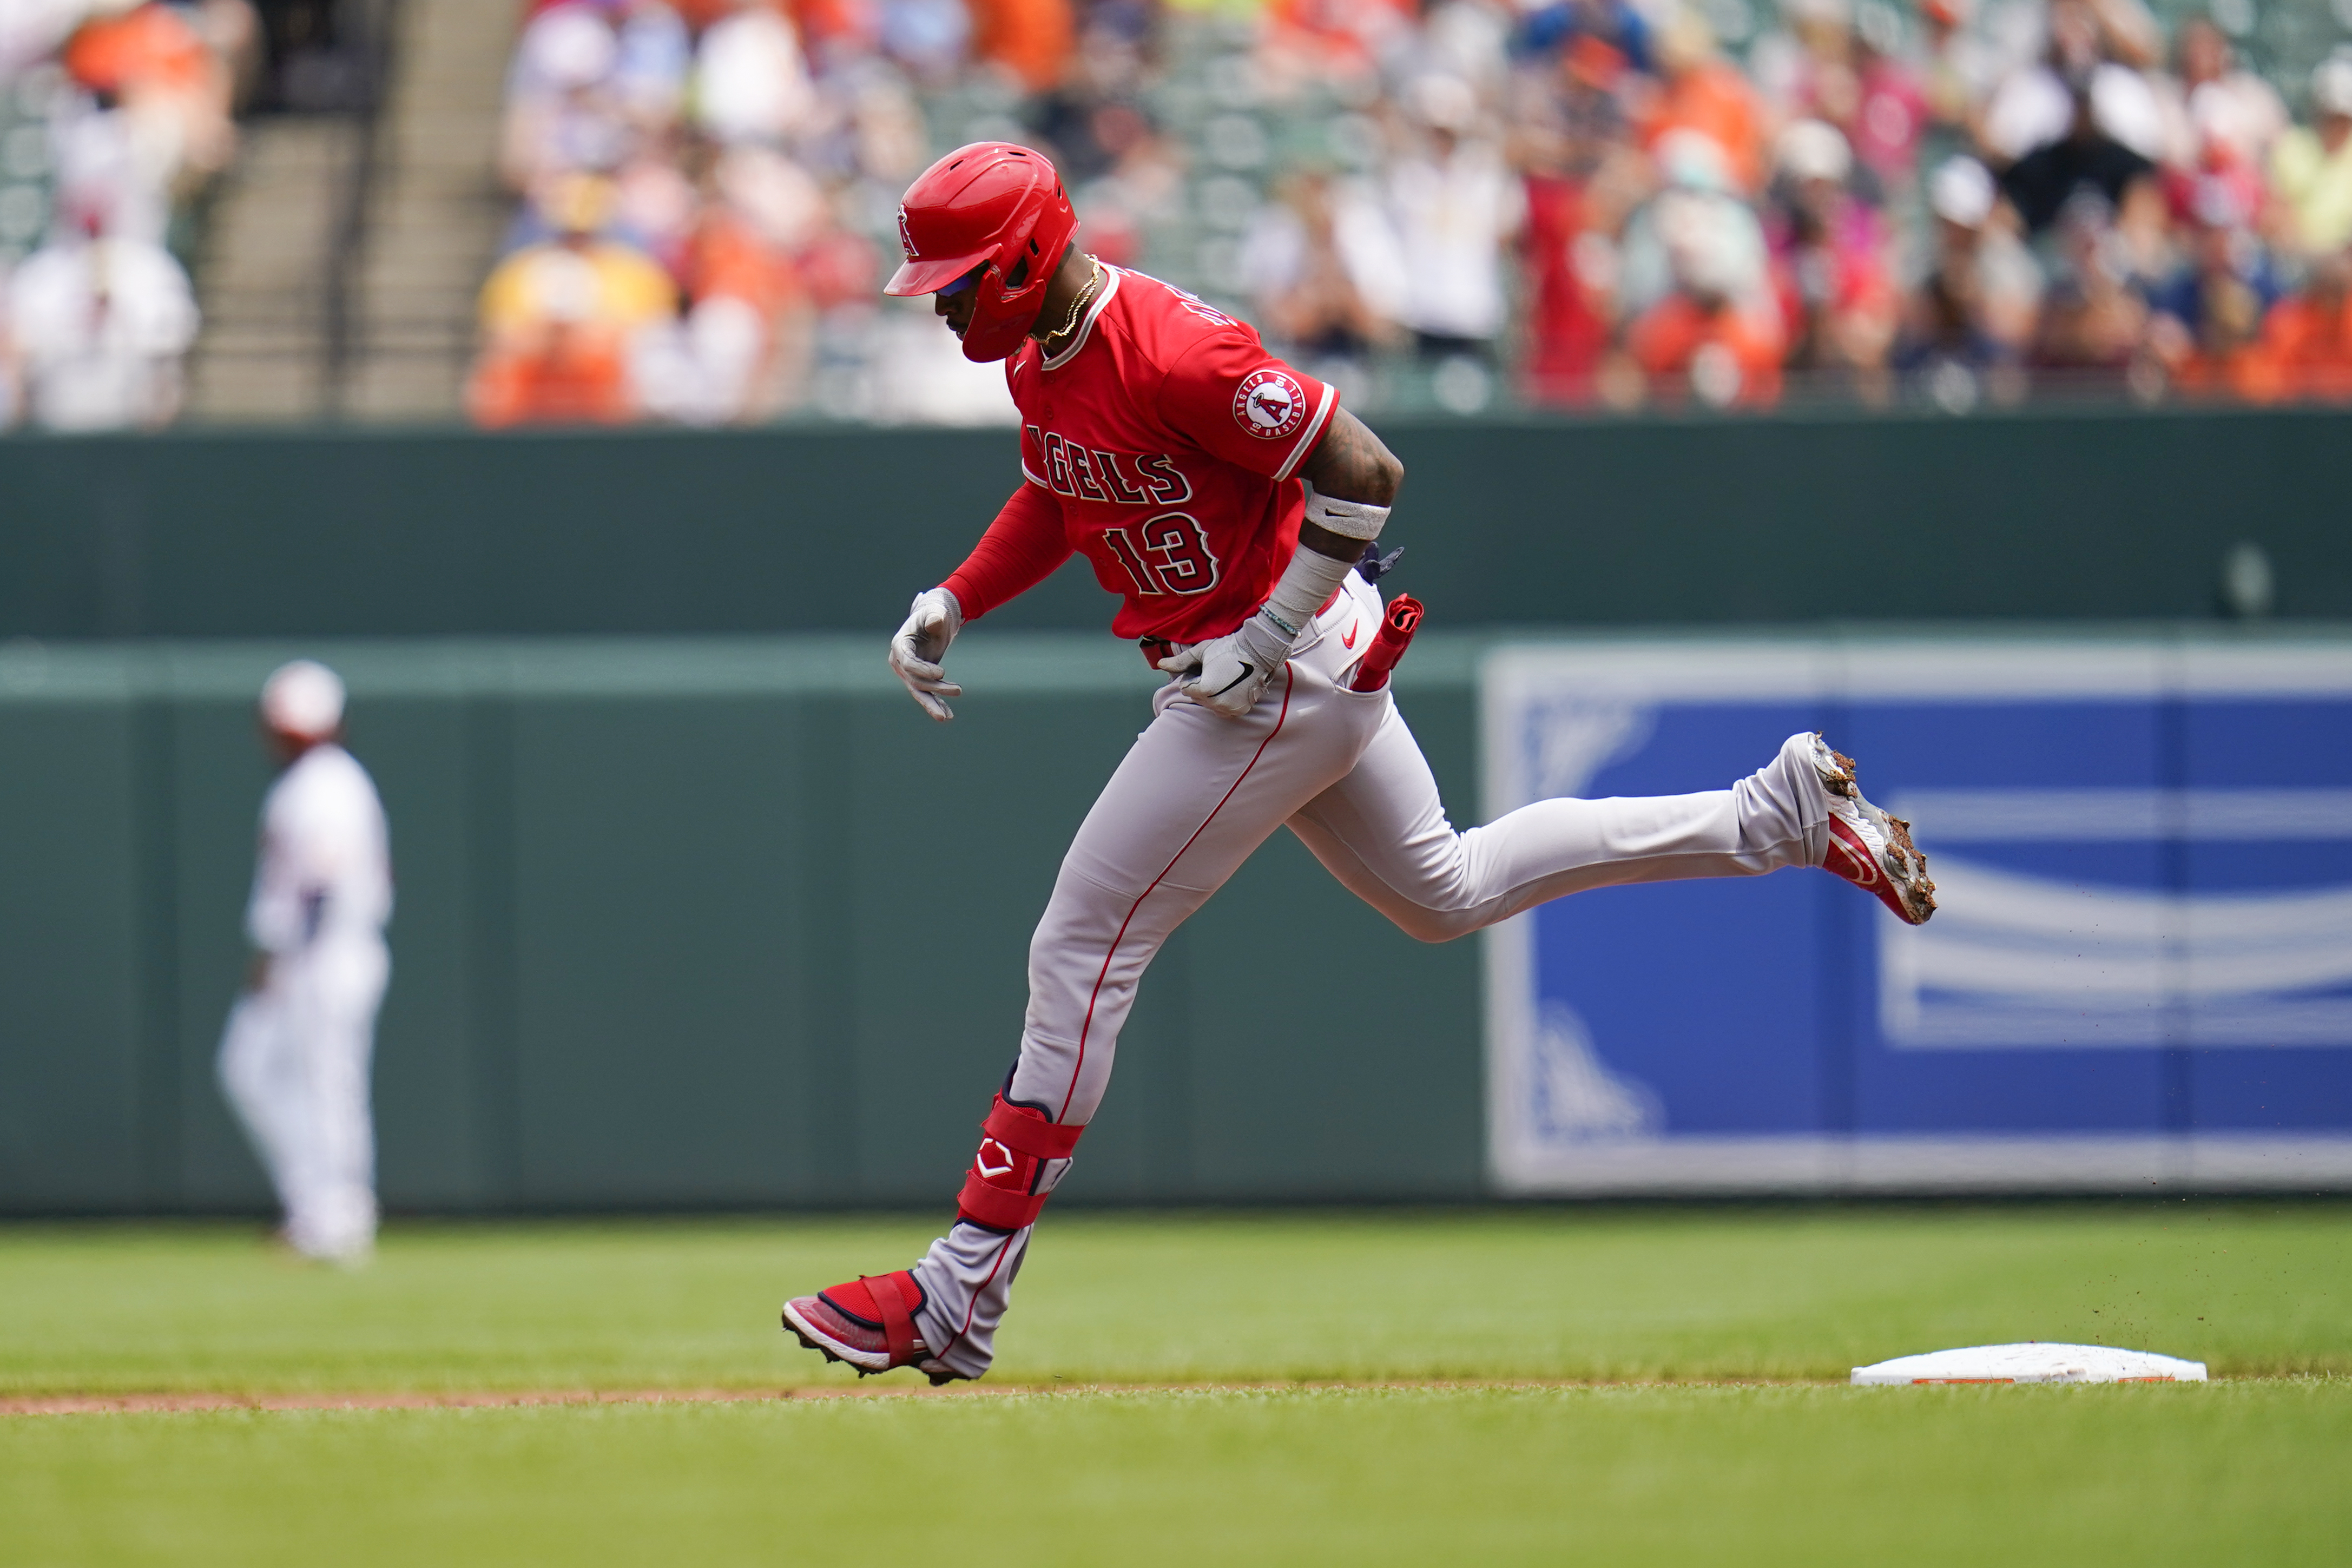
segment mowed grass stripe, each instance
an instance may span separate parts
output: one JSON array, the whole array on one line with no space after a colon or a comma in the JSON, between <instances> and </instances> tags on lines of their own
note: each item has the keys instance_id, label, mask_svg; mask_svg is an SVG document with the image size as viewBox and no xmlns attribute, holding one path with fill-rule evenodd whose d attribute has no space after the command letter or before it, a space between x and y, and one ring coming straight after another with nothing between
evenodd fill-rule
<instances>
[{"instance_id":1,"label":"mowed grass stripe","mask_svg":"<svg viewBox=\"0 0 2352 1568\"><path fill-rule=\"evenodd\" d=\"M1750 1388L1209 1391L553 1408L215 1415L0 1423L0 1504L11 1564L481 1564L940 1560L971 1565L1522 1563L2337 1563L2352 1533L2352 1494L2339 1481L2352 1440L2352 1383L2275 1380L2191 1387L1893 1389Z\"/></svg>"},{"instance_id":2,"label":"mowed grass stripe","mask_svg":"<svg viewBox=\"0 0 2352 1568\"><path fill-rule=\"evenodd\" d=\"M2352 1373L2352 1205L2171 1203L2073 1206L1487 1210L1134 1216L1076 1213L1048 1216L1023 1275L1000 1344L999 1378L1022 1384L1782 1380L1837 1381L1854 1364L1943 1346L2032 1339L2113 1343L2206 1360L2217 1375ZM253 1227L218 1225L0 1226L0 1395L197 1392L233 1394L824 1388L856 1384L779 1332L775 1313L784 1296L912 1260L934 1231L926 1218L394 1225L374 1266L352 1275L299 1265L266 1249Z\"/></svg>"}]
</instances>

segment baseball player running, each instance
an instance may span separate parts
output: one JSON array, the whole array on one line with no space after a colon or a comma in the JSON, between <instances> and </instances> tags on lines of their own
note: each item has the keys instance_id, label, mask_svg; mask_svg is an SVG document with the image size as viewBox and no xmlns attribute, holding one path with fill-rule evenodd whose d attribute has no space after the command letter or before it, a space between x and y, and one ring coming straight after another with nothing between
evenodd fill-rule
<instances>
[{"instance_id":1,"label":"baseball player running","mask_svg":"<svg viewBox=\"0 0 2352 1568\"><path fill-rule=\"evenodd\" d=\"M1255 331L1180 289L1079 252L1072 208L1048 160L1022 146L990 142L950 153L913 183L899 211L905 260L886 291L929 295L972 361L1003 361L1022 420L1023 481L961 568L917 598L889 649L892 668L933 720L952 718L943 658L958 632L1081 552L1120 605L1112 626L1170 677L1141 734L1078 829L1029 950L1030 998L1018 1057L988 1111L951 1228L913 1266L791 1300L782 1321L805 1345L869 1373L911 1364L936 1383L982 1375L1034 1225L1097 1110L1139 979L1161 944L1276 827L1287 826L1343 883L1420 941L1448 941L1567 894L1615 884L1822 867L1876 894L1899 919L1918 924L1934 911L1933 887L1906 826L1861 797L1851 763L1812 734L1793 734L1764 767L1727 789L1660 798L1541 801L1465 833L1449 825L1433 776L1388 687L1358 691L1353 679L1384 617L1381 596L1358 567L1383 530L1403 468L1334 392L1266 352Z\"/></svg>"},{"instance_id":2,"label":"baseball player running","mask_svg":"<svg viewBox=\"0 0 2352 1568\"><path fill-rule=\"evenodd\" d=\"M220 1082L274 1183L286 1214L284 1239L305 1256L347 1263L362 1261L372 1249L377 1220L368 1084L375 1016L389 976L389 958L382 932L394 901L384 816L371 777L340 743L344 701L342 682L324 666L301 659L278 669L265 685L259 710L266 740L284 766L262 807L259 855L245 925L255 953L247 986L230 1012L217 1059Z\"/></svg>"}]
</instances>

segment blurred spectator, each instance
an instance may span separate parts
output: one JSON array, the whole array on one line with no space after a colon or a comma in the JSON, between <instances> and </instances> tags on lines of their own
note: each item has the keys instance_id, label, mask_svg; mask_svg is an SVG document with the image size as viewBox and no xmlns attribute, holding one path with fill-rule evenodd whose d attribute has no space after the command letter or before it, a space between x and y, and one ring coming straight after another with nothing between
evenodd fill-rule
<instances>
[{"instance_id":1,"label":"blurred spectator","mask_svg":"<svg viewBox=\"0 0 2352 1568\"><path fill-rule=\"evenodd\" d=\"M2267 316L2259 347L2245 358L2236 389L2262 402L2293 398L2352 402L2352 260L2339 251L2315 261L2304 293L2279 303Z\"/></svg>"},{"instance_id":2,"label":"blurred spectator","mask_svg":"<svg viewBox=\"0 0 2352 1568\"><path fill-rule=\"evenodd\" d=\"M529 190L541 181L580 169L608 169L617 166L627 149L624 123L606 88L617 58L617 42L603 17L586 5L563 5L541 14L527 26L511 74L502 161L508 179L517 189Z\"/></svg>"},{"instance_id":3,"label":"blurred spectator","mask_svg":"<svg viewBox=\"0 0 2352 1568\"><path fill-rule=\"evenodd\" d=\"M1277 80L1370 79L1381 61L1392 56L1411 38L1419 9L1413 0L1266 0L1266 62Z\"/></svg>"},{"instance_id":4,"label":"blurred spectator","mask_svg":"<svg viewBox=\"0 0 2352 1568\"><path fill-rule=\"evenodd\" d=\"M1244 245L1244 268L1258 308L1257 325L1303 353L1309 367L1346 365L1358 370L1372 350L1395 341L1408 290L1406 265L1376 198L1352 182L1338 182L1320 170L1294 174L1286 184L1283 201L1261 211Z\"/></svg>"},{"instance_id":5,"label":"blurred spectator","mask_svg":"<svg viewBox=\"0 0 2352 1568\"><path fill-rule=\"evenodd\" d=\"M78 93L62 97L49 116L49 137L57 211L77 211L109 234L157 244L168 236L181 170L170 156L174 142L143 134L154 122L143 122L103 95Z\"/></svg>"},{"instance_id":6,"label":"blurred spectator","mask_svg":"<svg viewBox=\"0 0 2352 1568\"><path fill-rule=\"evenodd\" d=\"M152 2L91 17L71 37L62 58L69 76L105 106L119 105L131 123L131 140L143 171L158 187L170 192L184 177L208 175L225 167L235 153L236 137L229 116L231 79L227 67L176 7Z\"/></svg>"},{"instance_id":7,"label":"blurred spectator","mask_svg":"<svg viewBox=\"0 0 2352 1568\"><path fill-rule=\"evenodd\" d=\"M824 193L804 171L768 148L730 149L713 169L711 200L702 213L683 272L689 305L682 320L665 332L649 332L637 363L650 411L690 424L733 423L773 414L791 395L775 385L779 372L804 370L808 285L794 260L824 233L827 220Z\"/></svg>"},{"instance_id":8,"label":"blurred spectator","mask_svg":"<svg viewBox=\"0 0 2352 1568\"><path fill-rule=\"evenodd\" d=\"M76 431L159 426L176 414L181 395L180 359L194 338L198 317L188 276L162 246L136 237L106 235L96 214L89 213L63 237L42 247L17 268L8 283L6 316L31 417L51 429Z\"/></svg>"},{"instance_id":9,"label":"blurred spectator","mask_svg":"<svg viewBox=\"0 0 2352 1568\"><path fill-rule=\"evenodd\" d=\"M2078 381L2095 379L2084 373L2119 376L2129 368L2140 348L2150 317L2142 295L2132 287L2134 277L2128 252L2120 242L2112 210L2098 189L2085 187L2074 194L2054 225L2054 277L2046 296L2035 353L2036 363L2052 370L2076 374Z\"/></svg>"},{"instance_id":10,"label":"blurred spectator","mask_svg":"<svg viewBox=\"0 0 2352 1568\"><path fill-rule=\"evenodd\" d=\"M1788 127L1779 141L1776 213L1771 237L1776 283L1786 325L1788 368L1835 374L1859 388L1885 366L1896 323L1896 295L1888 267L1888 247L1877 211L1849 190L1856 173L1848 143L1836 129L1822 120L1801 120Z\"/></svg>"},{"instance_id":11,"label":"blurred spectator","mask_svg":"<svg viewBox=\"0 0 2352 1568\"><path fill-rule=\"evenodd\" d=\"M1956 409L1971 406L1989 384L1998 396L2011 397L2022 387L2015 375L2001 376L2022 364L2033 341L2042 285L2041 272L2030 253L2004 224L1995 181L1983 165L1971 158L1955 157L1937 168L1927 187L1934 226L1933 259L1906 304L1895 356L1897 367L1916 376L1927 395Z\"/></svg>"},{"instance_id":12,"label":"blurred spectator","mask_svg":"<svg viewBox=\"0 0 2352 1568\"><path fill-rule=\"evenodd\" d=\"M1593 32L1579 36L1561 54L1557 97L1538 89L1517 132L1517 159L1524 173L1526 220L1520 235L1524 272L1522 385L1526 396L1540 405L1580 405L1599 392L1598 377L1611 343L1611 319L1618 267L1615 237L1647 171L1622 146L1625 129L1615 94L1628 64L1622 53Z\"/></svg>"},{"instance_id":13,"label":"blurred spectator","mask_svg":"<svg viewBox=\"0 0 2352 1568\"><path fill-rule=\"evenodd\" d=\"M1916 16L1925 36L1922 51L1925 66L1921 82L1922 104L1927 125L1953 134L1969 135L1979 110L1990 99L2003 72L1999 50L1988 38L1969 26L1975 9L1972 0L1921 0Z\"/></svg>"},{"instance_id":14,"label":"blurred spectator","mask_svg":"<svg viewBox=\"0 0 2352 1568\"><path fill-rule=\"evenodd\" d=\"M733 11L705 32L697 53L699 124L708 134L722 143L762 143L779 146L810 124L816 111L815 97L797 36L774 0L738 0Z\"/></svg>"},{"instance_id":15,"label":"blurred spectator","mask_svg":"<svg viewBox=\"0 0 2352 1568\"><path fill-rule=\"evenodd\" d=\"M1473 89L1458 77L1435 75L1417 80L1412 102L1423 135L1421 147L1400 157L1389 178L1389 201L1402 253L1403 287L1399 313L1424 356L1491 355L1507 320L1502 272L1503 248L1522 222L1524 196L1496 146L1478 133L1478 107Z\"/></svg>"},{"instance_id":16,"label":"blurred spectator","mask_svg":"<svg viewBox=\"0 0 2352 1568\"><path fill-rule=\"evenodd\" d=\"M2200 179L2191 201L2192 228L2186 251L2170 276L2149 291L2148 344L2151 354L2184 389L2202 393L2244 390L2249 374L2258 374L2253 353L2266 314L2282 291L2277 275L2251 226L2255 216L2233 184L2218 175Z\"/></svg>"},{"instance_id":17,"label":"blurred spectator","mask_svg":"<svg viewBox=\"0 0 2352 1568\"><path fill-rule=\"evenodd\" d=\"M2072 208L2079 212L2077 195L2089 195L2103 200L2109 214L2120 209L2131 186L2154 175L2153 161L2108 133L2097 110L2093 91L2085 79L2077 78L2071 95L2072 120L2064 134L2020 158L2002 176L2003 190L2022 218L2029 233L2040 234Z\"/></svg>"},{"instance_id":18,"label":"blurred spectator","mask_svg":"<svg viewBox=\"0 0 2352 1568\"><path fill-rule=\"evenodd\" d=\"M616 422L635 416L641 405L630 363L647 331L675 317L674 288L668 276L640 250L599 237L614 205L612 183L599 176L571 174L551 185L546 216L557 237L526 247L502 260L483 289L480 314L487 344L467 396L476 421L492 426L537 422Z\"/></svg>"},{"instance_id":19,"label":"blurred spectator","mask_svg":"<svg viewBox=\"0 0 2352 1568\"><path fill-rule=\"evenodd\" d=\"M2176 46L2178 79L2158 83L2167 121L2165 162L2181 169L2226 166L2259 171L2289 120L2278 92L2258 75L2240 68L2225 35L2208 18L2194 16L2182 23Z\"/></svg>"},{"instance_id":20,"label":"blurred spectator","mask_svg":"<svg viewBox=\"0 0 2352 1568\"><path fill-rule=\"evenodd\" d=\"M1667 187L1636 214L1628 226L1619 305L1631 318L1624 341L1628 357L1661 399L1675 405L1694 396L1707 405L1768 406L1779 398L1786 339L1779 302L1771 289L1764 236L1752 210L1733 195L1723 150L1699 132L1685 130L1669 134L1657 148Z\"/></svg>"},{"instance_id":21,"label":"blurred spectator","mask_svg":"<svg viewBox=\"0 0 2352 1568\"><path fill-rule=\"evenodd\" d=\"M1654 28L1650 16L1626 0L1538 0L1524 9L1516 47L1523 57L1540 60L1557 54L1565 63L1583 52L1589 62L1592 45L1604 48L1619 71L1627 67L1647 73L1654 69ZM1610 86L1617 85L1613 72Z\"/></svg>"},{"instance_id":22,"label":"blurred spectator","mask_svg":"<svg viewBox=\"0 0 2352 1568\"><path fill-rule=\"evenodd\" d=\"M1654 152L1665 139L1679 132L1703 136L1721 150L1731 185L1743 195L1759 190L1764 174L1765 144L1764 111L1755 91L1739 69L1718 53L1711 28L1696 9L1678 7L1656 42L1659 76L1654 82L1638 81L1634 85L1635 114L1644 146Z\"/></svg>"},{"instance_id":23,"label":"blurred spectator","mask_svg":"<svg viewBox=\"0 0 2352 1568\"><path fill-rule=\"evenodd\" d=\"M1928 112L1925 90L1913 70L1897 57L1894 13L1874 3L1858 20L1851 0L1784 0L1780 8L1791 35L1769 35L1758 42L1750 59L1759 87L1782 120L1817 119L1840 132L1853 153L1881 185L1907 184Z\"/></svg>"},{"instance_id":24,"label":"blurred spectator","mask_svg":"<svg viewBox=\"0 0 2352 1568\"><path fill-rule=\"evenodd\" d=\"M660 0L628 0L617 7L616 46L613 66L613 93L622 112L632 124L646 133L658 133L677 122L684 102L693 47L686 26L674 9Z\"/></svg>"},{"instance_id":25,"label":"blurred spectator","mask_svg":"<svg viewBox=\"0 0 2352 1568\"><path fill-rule=\"evenodd\" d=\"M1912 183L1921 144L1930 122L1925 82L1901 54L1901 29L1891 8L1879 0L1871 0L1853 33L1858 91L1851 119L1840 123L1860 161L1882 187L1907 186Z\"/></svg>"},{"instance_id":26,"label":"blurred spectator","mask_svg":"<svg viewBox=\"0 0 2352 1568\"><path fill-rule=\"evenodd\" d=\"M972 18L961 0L882 0L878 44L885 55L907 68L918 79L933 84L950 80L967 52L971 37Z\"/></svg>"},{"instance_id":27,"label":"blurred spectator","mask_svg":"<svg viewBox=\"0 0 2352 1568\"><path fill-rule=\"evenodd\" d=\"M2277 191L2290 216L2292 235L2306 255L2325 258L2352 243L2352 60L2338 55L2324 62L2313 74L2310 93L2315 126L2292 128L2282 133L2273 151L2271 166Z\"/></svg>"},{"instance_id":28,"label":"blurred spectator","mask_svg":"<svg viewBox=\"0 0 2352 1568\"><path fill-rule=\"evenodd\" d=\"M1979 133L1989 154L2002 163L2013 163L2051 143L2083 135L2077 123L2086 111L2102 139L2124 145L2151 163L2164 153L2163 116L2158 97L2141 68L2156 62L2160 51L2160 32L2137 0L2053 0L2048 11L2046 52L2042 61L2011 71L2002 80L1983 110Z\"/></svg>"},{"instance_id":29,"label":"blurred spectator","mask_svg":"<svg viewBox=\"0 0 2352 1568\"><path fill-rule=\"evenodd\" d=\"M1630 321L1663 300L1677 288L1672 246L1676 239L1703 232L1720 236L1716 247L1726 257L1723 266L1736 270L1739 292L1762 292L1769 300L1768 247L1755 210L1734 191L1724 150L1704 134L1685 131L1665 138L1655 150L1655 177L1659 188L1628 216L1615 253L1613 302L1620 320Z\"/></svg>"},{"instance_id":30,"label":"blurred spectator","mask_svg":"<svg viewBox=\"0 0 2352 1568\"><path fill-rule=\"evenodd\" d=\"M181 405L181 363L199 325L191 281L169 247L186 245L204 196L238 147L232 113L239 85L257 69L260 31L249 0L0 0L0 429L23 416L58 429L148 427L169 421Z\"/></svg>"},{"instance_id":31,"label":"blurred spectator","mask_svg":"<svg viewBox=\"0 0 2352 1568\"><path fill-rule=\"evenodd\" d=\"M1031 93L1045 92L1056 86L1072 52L1075 36L1069 0L967 0L972 25L971 47L975 57L1002 68Z\"/></svg>"}]
</instances>

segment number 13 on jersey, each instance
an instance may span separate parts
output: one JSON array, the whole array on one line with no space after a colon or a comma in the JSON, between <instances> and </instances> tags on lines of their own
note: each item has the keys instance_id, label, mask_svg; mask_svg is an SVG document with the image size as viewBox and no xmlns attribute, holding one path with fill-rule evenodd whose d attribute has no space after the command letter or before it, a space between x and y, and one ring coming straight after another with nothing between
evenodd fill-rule
<instances>
[{"instance_id":1,"label":"number 13 on jersey","mask_svg":"<svg viewBox=\"0 0 2352 1568\"><path fill-rule=\"evenodd\" d=\"M1139 595L1157 595L1164 594L1194 595L1211 590L1219 580L1218 561L1209 547L1206 531L1191 514L1180 511L1160 514L1131 532L1128 527L1108 527L1102 533L1104 547L1121 563Z\"/></svg>"}]
</instances>

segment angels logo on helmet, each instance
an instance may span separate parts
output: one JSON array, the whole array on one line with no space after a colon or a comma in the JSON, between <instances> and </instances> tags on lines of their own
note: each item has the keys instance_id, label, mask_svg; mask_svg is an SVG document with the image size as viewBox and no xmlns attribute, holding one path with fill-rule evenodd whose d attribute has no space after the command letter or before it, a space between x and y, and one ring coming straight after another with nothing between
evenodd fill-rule
<instances>
[{"instance_id":1,"label":"angels logo on helmet","mask_svg":"<svg viewBox=\"0 0 2352 1568\"><path fill-rule=\"evenodd\" d=\"M1270 366L1256 371L1242 382L1234 396L1234 416L1242 428L1258 438L1277 439L1297 431L1307 415L1307 400L1300 384L1284 370Z\"/></svg>"},{"instance_id":2,"label":"angels logo on helmet","mask_svg":"<svg viewBox=\"0 0 2352 1568\"><path fill-rule=\"evenodd\" d=\"M907 212L903 205L898 208L898 222L905 258L908 262L919 259L919 251L911 231Z\"/></svg>"}]
</instances>

